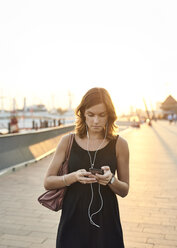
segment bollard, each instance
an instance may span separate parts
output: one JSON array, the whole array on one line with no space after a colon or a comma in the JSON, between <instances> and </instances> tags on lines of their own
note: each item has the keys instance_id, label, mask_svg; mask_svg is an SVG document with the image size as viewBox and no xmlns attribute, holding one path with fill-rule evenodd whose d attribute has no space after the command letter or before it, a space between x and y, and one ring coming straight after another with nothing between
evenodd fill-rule
<instances>
[{"instance_id":1,"label":"bollard","mask_svg":"<svg viewBox=\"0 0 177 248\"><path fill-rule=\"evenodd\" d=\"M56 120L54 118L53 123L54 127L56 127Z\"/></svg>"},{"instance_id":2,"label":"bollard","mask_svg":"<svg viewBox=\"0 0 177 248\"><path fill-rule=\"evenodd\" d=\"M35 123L35 130L38 130L38 125L39 124Z\"/></svg>"},{"instance_id":3,"label":"bollard","mask_svg":"<svg viewBox=\"0 0 177 248\"><path fill-rule=\"evenodd\" d=\"M59 118L58 122L58 126L62 125L61 124L61 120Z\"/></svg>"},{"instance_id":4,"label":"bollard","mask_svg":"<svg viewBox=\"0 0 177 248\"><path fill-rule=\"evenodd\" d=\"M32 124L32 129L35 129L35 121L33 119Z\"/></svg>"},{"instance_id":5,"label":"bollard","mask_svg":"<svg viewBox=\"0 0 177 248\"><path fill-rule=\"evenodd\" d=\"M8 124L8 133L11 133L11 126L9 121Z\"/></svg>"}]
</instances>

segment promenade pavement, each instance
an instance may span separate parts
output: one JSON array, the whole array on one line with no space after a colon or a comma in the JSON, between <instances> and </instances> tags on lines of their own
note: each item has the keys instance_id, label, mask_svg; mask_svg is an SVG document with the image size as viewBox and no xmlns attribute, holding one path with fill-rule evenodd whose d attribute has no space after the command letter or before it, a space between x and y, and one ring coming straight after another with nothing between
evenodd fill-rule
<instances>
[{"instance_id":1,"label":"promenade pavement","mask_svg":"<svg viewBox=\"0 0 177 248\"><path fill-rule=\"evenodd\" d=\"M128 195L124 198L118 197L120 213L126 248L177 248L177 124L170 124L166 121L153 122L152 128L145 123L139 128L131 128L120 133L128 142L130 151L130 190ZM44 191L43 186L43 179L52 155L51 155L27 167L0 177L0 248L13 248L17 247L38 248L55 248L55 242L59 219L60 219L60 212L55 213L41 206L37 201L37 197Z\"/></svg>"}]
</instances>

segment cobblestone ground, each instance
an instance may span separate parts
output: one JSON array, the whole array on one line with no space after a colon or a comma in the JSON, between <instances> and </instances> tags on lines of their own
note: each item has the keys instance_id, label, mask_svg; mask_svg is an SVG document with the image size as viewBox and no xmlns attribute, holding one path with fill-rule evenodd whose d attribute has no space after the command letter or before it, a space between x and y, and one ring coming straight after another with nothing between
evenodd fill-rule
<instances>
[{"instance_id":1,"label":"cobblestone ground","mask_svg":"<svg viewBox=\"0 0 177 248\"><path fill-rule=\"evenodd\" d=\"M144 124L138 129L125 130L120 134L128 141L130 152L130 190L128 196L124 198L118 197L121 218L126 248L177 248L177 124L170 124L164 121L153 122L152 128ZM28 247L29 248L55 248L55 241L59 219L60 219L60 212L55 213L44 208L37 201L37 197L44 191L43 186L43 179L51 157L50 155L36 163L12 173L4 175L0 177L0 248Z\"/></svg>"}]
</instances>

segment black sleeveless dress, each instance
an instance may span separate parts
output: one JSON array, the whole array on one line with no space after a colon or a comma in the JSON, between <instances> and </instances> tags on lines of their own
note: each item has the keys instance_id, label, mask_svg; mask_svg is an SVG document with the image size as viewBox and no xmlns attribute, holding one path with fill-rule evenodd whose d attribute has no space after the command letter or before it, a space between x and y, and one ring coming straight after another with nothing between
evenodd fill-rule
<instances>
[{"instance_id":1,"label":"black sleeveless dress","mask_svg":"<svg viewBox=\"0 0 177 248\"><path fill-rule=\"evenodd\" d=\"M99 228L91 224L88 215L88 209L91 199L91 184L83 184L76 182L68 187L67 191L64 198L62 211L57 235L56 248L124 248L123 235L120 220L118 202L115 193L107 186L100 185L100 190L103 200L103 208L99 213L93 216L93 221L101 227ZM74 139L71 151L69 163L69 173L85 168L88 172L90 166L89 156L87 151L80 147ZM117 139L110 141L103 149L98 150L95 162L95 168L99 168L106 165L110 166L111 170L114 174L117 167L115 144ZM100 196L98 192L98 183L92 183L94 195L90 213L96 212L100 208L101 202ZM92 161L95 152L91 150Z\"/></svg>"}]
</instances>

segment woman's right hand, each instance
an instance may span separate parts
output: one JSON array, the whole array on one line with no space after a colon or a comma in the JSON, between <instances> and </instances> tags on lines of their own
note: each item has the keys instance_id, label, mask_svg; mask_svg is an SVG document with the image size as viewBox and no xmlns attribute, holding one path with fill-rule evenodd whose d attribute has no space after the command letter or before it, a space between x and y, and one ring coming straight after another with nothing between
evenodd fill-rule
<instances>
[{"instance_id":1,"label":"woman's right hand","mask_svg":"<svg viewBox=\"0 0 177 248\"><path fill-rule=\"evenodd\" d=\"M77 171L76 170L75 175L76 181L81 183L83 184L87 184L96 183L97 181L95 177L90 173L92 172L88 172L84 169L81 169Z\"/></svg>"}]
</instances>

